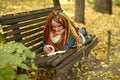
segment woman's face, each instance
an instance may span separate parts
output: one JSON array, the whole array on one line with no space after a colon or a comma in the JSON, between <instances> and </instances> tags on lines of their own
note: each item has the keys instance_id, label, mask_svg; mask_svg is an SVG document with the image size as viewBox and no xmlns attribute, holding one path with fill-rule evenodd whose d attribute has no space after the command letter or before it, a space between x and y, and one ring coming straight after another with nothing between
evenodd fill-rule
<instances>
[{"instance_id":1,"label":"woman's face","mask_svg":"<svg viewBox=\"0 0 120 80\"><path fill-rule=\"evenodd\" d=\"M55 30L57 32L61 31L63 28L63 26L62 25L58 23L53 20L52 21L52 26L53 30Z\"/></svg>"}]
</instances>

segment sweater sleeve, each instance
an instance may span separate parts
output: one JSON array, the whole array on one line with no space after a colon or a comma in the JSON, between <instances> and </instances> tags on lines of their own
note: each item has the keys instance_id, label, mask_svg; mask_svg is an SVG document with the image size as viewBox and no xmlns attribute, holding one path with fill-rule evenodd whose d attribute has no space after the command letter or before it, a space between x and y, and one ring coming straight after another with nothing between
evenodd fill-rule
<instances>
[{"instance_id":1,"label":"sweater sleeve","mask_svg":"<svg viewBox=\"0 0 120 80\"><path fill-rule=\"evenodd\" d=\"M67 50L73 46L74 44L75 46L75 40L72 36L71 34L69 37L69 39L66 43L65 46L63 46L62 50ZM83 42L83 38L86 32L85 30L81 28L82 29L78 29L78 33L79 31L83 36L82 38L79 34L79 37L82 44Z\"/></svg>"},{"instance_id":2,"label":"sweater sleeve","mask_svg":"<svg viewBox=\"0 0 120 80\"><path fill-rule=\"evenodd\" d=\"M62 50L67 50L73 46L74 44L75 46L75 40L70 34L69 39L66 43L65 46L63 46Z\"/></svg>"}]
</instances>

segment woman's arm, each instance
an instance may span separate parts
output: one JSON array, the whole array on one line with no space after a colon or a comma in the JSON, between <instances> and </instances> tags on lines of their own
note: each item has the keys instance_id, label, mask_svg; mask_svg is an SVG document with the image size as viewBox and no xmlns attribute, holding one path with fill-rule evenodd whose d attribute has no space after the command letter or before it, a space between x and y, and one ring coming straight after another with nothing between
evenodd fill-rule
<instances>
[{"instance_id":1,"label":"woman's arm","mask_svg":"<svg viewBox=\"0 0 120 80\"><path fill-rule=\"evenodd\" d=\"M73 46L74 44L75 46L75 40L72 36L71 34L69 37L69 40L66 42L65 47L64 45L62 49L64 50L67 50ZM83 28L78 28L79 35L81 43L84 43L85 41L85 37L84 37L87 33L85 29ZM80 34L81 34L81 35L80 36Z\"/></svg>"},{"instance_id":2,"label":"woman's arm","mask_svg":"<svg viewBox=\"0 0 120 80\"><path fill-rule=\"evenodd\" d=\"M63 46L62 50L67 50L73 46L74 44L75 46L75 39L70 35L69 34L69 38L65 45L66 46Z\"/></svg>"}]
</instances>

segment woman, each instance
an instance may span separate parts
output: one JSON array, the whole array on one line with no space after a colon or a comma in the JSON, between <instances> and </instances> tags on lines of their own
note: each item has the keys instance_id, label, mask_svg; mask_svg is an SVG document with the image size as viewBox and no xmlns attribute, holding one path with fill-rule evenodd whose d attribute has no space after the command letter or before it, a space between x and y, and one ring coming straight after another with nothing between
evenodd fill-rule
<instances>
[{"instance_id":1,"label":"woman","mask_svg":"<svg viewBox=\"0 0 120 80\"><path fill-rule=\"evenodd\" d=\"M80 29L78 29L75 25L67 16L62 13L58 13L54 11L52 11L48 17L44 28L44 46L43 50L47 53L50 53L56 51L63 50L67 50L72 47L72 46L76 44L78 50L80 48L79 44L85 42L85 39L83 35L86 35L86 30L84 28Z\"/></svg>"}]
</instances>

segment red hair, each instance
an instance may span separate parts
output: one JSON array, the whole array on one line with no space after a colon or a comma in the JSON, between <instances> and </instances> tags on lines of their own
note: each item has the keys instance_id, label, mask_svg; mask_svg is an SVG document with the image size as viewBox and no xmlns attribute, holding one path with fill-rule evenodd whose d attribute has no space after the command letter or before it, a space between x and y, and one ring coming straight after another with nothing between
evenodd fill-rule
<instances>
[{"instance_id":1,"label":"red hair","mask_svg":"<svg viewBox=\"0 0 120 80\"><path fill-rule=\"evenodd\" d=\"M69 32L68 24L68 19L67 21L66 17L63 16L58 14L57 12L53 11L49 14L49 15L46 21L46 23L44 29L44 40L45 44L47 44L51 45L57 50L59 50L64 46L67 41ZM52 27L51 20L52 22L52 19L56 20L57 19L56 17L57 17L62 20L57 20L58 23L62 25L65 30L65 32L63 34L61 43L58 45L53 44L53 43L50 38L50 36L48 36L50 33L50 31L53 31L51 27ZM75 38L77 46L78 49L79 47L78 48L79 45L78 44L80 43L80 39L77 38L79 38L78 35L77 28L76 28L74 23L70 20L70 23L72 27L71 26L72 30L71 29L70 33L72 33L73 38ZM56 19L54 19L55 17L56 18Z\"/></svg>"}]
</instances>

